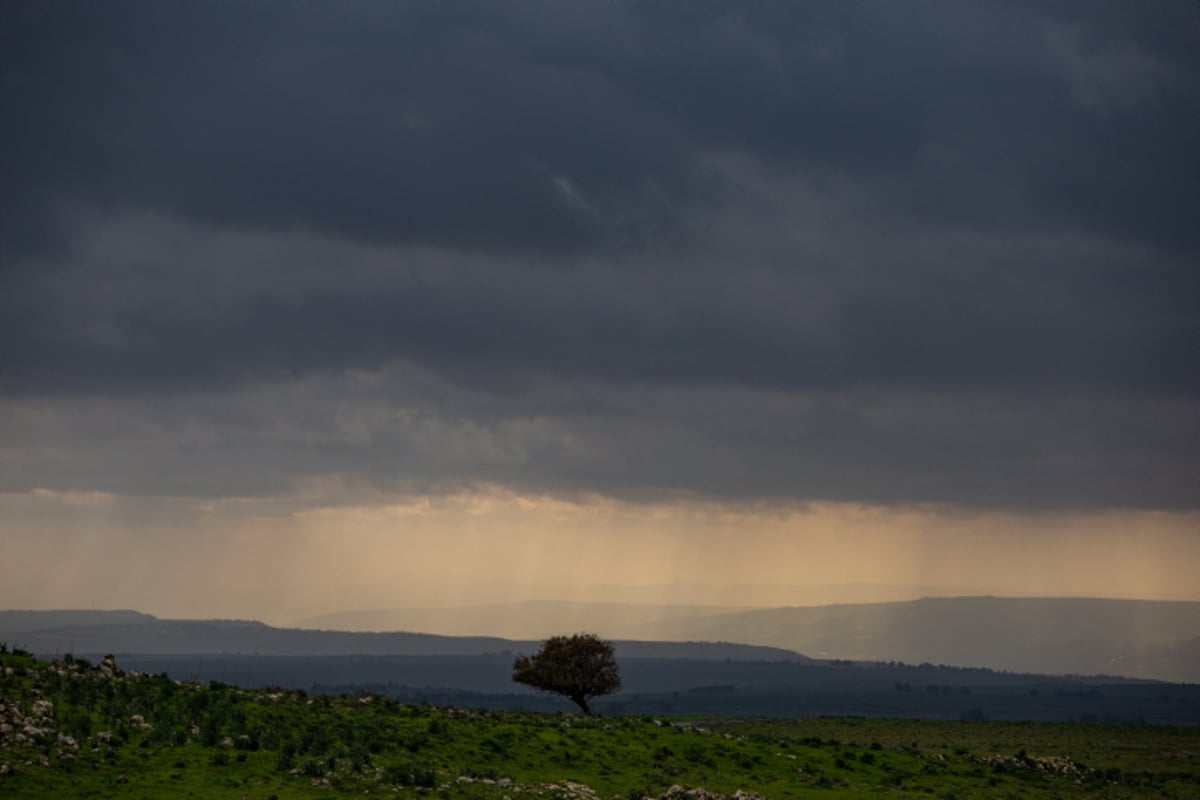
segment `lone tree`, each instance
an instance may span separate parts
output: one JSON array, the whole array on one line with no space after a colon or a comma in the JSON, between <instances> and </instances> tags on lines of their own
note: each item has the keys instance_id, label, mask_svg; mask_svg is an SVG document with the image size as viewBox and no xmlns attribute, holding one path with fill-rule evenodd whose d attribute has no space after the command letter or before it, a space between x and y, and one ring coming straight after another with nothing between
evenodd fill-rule
<instances>
[{"instance_id":1,"label":"lone tree","mask_svg":"<svg viewBox=\"0 0 1200 800\"><path fill-rule=\"evenodd\" d=\"M619 670L611 643L601 639L595 634L582 633L570 636L554 636L545 641L539 651L530 657L519 655L514 663L512 680L542 691L561 695L576 703L586 715L592 713L587 701L595 697L610 694L619 690L621 683Z\"/></svg>"}]
</instances>

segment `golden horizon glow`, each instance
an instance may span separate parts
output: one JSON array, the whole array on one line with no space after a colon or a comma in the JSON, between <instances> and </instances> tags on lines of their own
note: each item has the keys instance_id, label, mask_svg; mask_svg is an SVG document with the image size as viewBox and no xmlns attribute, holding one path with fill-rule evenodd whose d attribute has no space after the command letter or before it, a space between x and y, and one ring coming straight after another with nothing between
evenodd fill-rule
<instances>
[{"instance_id":1,"label":"golden horizon glow","mask_svg":"<svg viewBox=\"0 0 1200 800\"><path fill-rule=\"evenodd\" d=\"M1200 600L1194 577L1200 573L1200 512L1011 513L914 506L885 507L843 503L779 504L724 504L687 498L641 505L597 497L567 499L515 494L491 486L455 495L396 499L376 497L351 505L319 505L291 511L283 498L251 500L140 499L101 493L61 493L43 489L0 496L0 517L6 554L0 573L0 608L130 608L169 617L245 617L279 624L338 611L415 607L447 607L530 599L729 605L803 605L872 596L868 585L921 588L942 593L1117 597Z\"/></svg>"}]
</instances>

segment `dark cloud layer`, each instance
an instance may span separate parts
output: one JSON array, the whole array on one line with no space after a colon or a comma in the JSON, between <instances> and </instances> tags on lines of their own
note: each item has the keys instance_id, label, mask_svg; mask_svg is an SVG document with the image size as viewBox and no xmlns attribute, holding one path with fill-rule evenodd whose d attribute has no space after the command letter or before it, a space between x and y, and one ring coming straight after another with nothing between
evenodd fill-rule
<instances>
[{"instance_id":1,"label":"dark cloud layer","mask_svg":"<svg viewBox=\"0 0 1200 800\"><path fill-rule=\"evenodd\" d=\"M8 428L4 485L206 494L279 492L296 481L334 473L385 486L496 482L531 491L594 491L632 497L677 490L715 496L951 503L1006 507L1197 507L1200 440L1193 408L1200 394L1200 225L1200 12L1194 4L929 2L912 4L456 3L257 4L12 2L0 14L0 176L0 389L11 412L53 409L34 429ZM220 412L255 386L343 385L348 371L389 375L367 404L343 408L332 389L263 408L283 426L316 430L346 412L371 434L329 447L248 436L242 448L187 444L171 433L185 418L218 442L239 426ZM395 365L416 371L442 401L414 394ZM161 420L152 437L136 433L133 411ZM504 458L482 448L487 435L504 444ZM90 424L121 432L95 443ZM574 385L605 402L582 407ZM81 412L90 397L109 422ZM454 458L435 454L466 437Z\"/></svg>"},{"instance_id":2,"label":"dark cloud layer","mask_svg":"<svg viewBox=\"0 0 1200 800\"><path fill-rule=\"evenodd\" d=\"M1160 244L1197 245L1190 209L1197 203L1197 57L1178 41L1200 18L1186 3L1151 9L1116 3L1145 21L1135 36L1084 3L1065 19L990 3L935 3L892 9L853 3L816 7L764 4L592 4L366 3L353 10L330 5L119 3L91 7L80 3L16 3L6 11L4 71L9 130L3 156L9 206L44 219L61 203L156 209L233 226L317 230L341 237L462 247L575 248L639 244L671 227L681 207L719 202L721 187L706 178L699 157L727 150L866 183L873 193L891 188L914 206L880 208L891 216L931 212L934 225L956 206L965 223L1098 232ZM556 188L554 177L569 179L594 212L590 214Z\"/></svg>"}]
</instances>

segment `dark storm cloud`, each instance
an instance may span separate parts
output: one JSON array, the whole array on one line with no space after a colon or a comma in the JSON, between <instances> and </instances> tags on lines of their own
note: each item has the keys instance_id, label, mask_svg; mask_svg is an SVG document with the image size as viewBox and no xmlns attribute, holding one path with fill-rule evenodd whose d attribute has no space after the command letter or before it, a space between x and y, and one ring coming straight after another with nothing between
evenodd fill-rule
<instances>
[{"instance_id":1,"label":"dark storm cloud","mask_svg":"<svg viewBox=\"0 0 1200 800\"><path fill-rule=\"evenodd\" d=\"M905 206L941 214L957 207L970 224L1079 228L1194 248L1197 234L1186 209L1198 200L1200 113L1195 56L1178 48L1179 31L1143 25L1134 39L1083 4L1066 20L986 3L929 3L897 8L851 3L814 7L792 4L481 4L477 3L225 4L119 2L97 6L74 3L18 3L8 7L2 43L7 134L2 157L10 247L44 240L60 205L148 208L240 227L318 230L345 238L525 249L629 246L670 231L679 207L719 200L697 159L704 152L730 150L869 182L880 192L899 181ZM1188 12L1166 5L1137 12L1186 25ZM556 178L569 180L589 207L573 202Z\"/></svg>"},{"instance_id":2,"label":"dark storm cloud","mask_svg":"<svg viewBox=\"0 0 1200 800\"><path fill-rule=\"evenodd\" d=\"M31 278L5 302L6 354L9 393L154 391L213 387L348 368L374 368L393 359L411 359L473 385L539 376L700 386L726 383L789 390L913 387L947 390L1087 390L1192 394L1200 388L1191 299L1200 289L1194 269L1168 260L1147 268L1147 251L1099 252L1095 247L1044 245L938 244L889 240L798 266L759 263L753 253L694 254L665 266L631 264L564 270L503 261L440 259L430 266L417 254L366 255L353 247L328 248L313 257L274 242L234 244L193 255L197 235L169 236L153 247L154 226L136 228L98 258L114 258L141 231L144 264L111 271L107 287L92 284L90 262L58 268L47 284ZM737 268L723 268L723 258L737 259ZM212 285L229 284L214 297Z\"/></svg>"},{"instance_id":3,"label":"dark storm cloud","mask_svg":"<svg viewBox=\"0 0 1200 800\"><path fill-rule=\"evenodd\" d=\"M1184 408L1200 394L1199 258L1200 254L1200 13L1193 4L928 2L907 4L623 3L96 4L19 2L6 5L0 30L0 176L0 390L15 410L63 403L41 447L73 453L61 430L86 441L86 399L101 398L119 435L98 448L128 468L106 471L83 455L61 464L28 438L3 483L208 494L270 491L332 472L376 483L496 481L533 490L644 492L1041 506L1195 506L1195 428ZM365 423L373 436L326 447L247 438L257 449L170 446L183 397L213 396L185 414L219 440L240 427L216 411L249 386L323 380L405 364L475 399L442 404L397 388L371 402L416 407L442 436L499 429L505 457L472 446L446 460L411 442L421 431ZM269 404L281 420L322 427L333 395ZM154 436L140 438L123 415L145 403L169 405ZM546 385L590 385L605 407L580 409ZM803 436L789 432L798 412L775 394L802 403ZM696 412L654 410L667 395Z\"/></svg>"},{"instance_id":4,"label":"dark storm cloud","mask_svg":"<svg viewBox=\"0 0 1200 800\"><path fill-rule=\"evenodd\" d=\"M706 390L640 385L614 387L603 383L541 382L505 393L448 383L419 368L398 364L383 372L259 385L221 394L178 394L167 404L161 397L59 398L30 403L6 398L0 428L8 453L23 452L22 459L0 458L0 483L10 491L35 489L222 498L317 492L316 504L356 503L365 496L439 494L492 484L535 495L602 495L635 501L697 495L722 501L819 500L874 504L943 503L1006 509L1195 508L1194 445L1200 426L1188 401L1070 395L1030 398L1017 394L953 397L931 392L780 393L728 388ZM331 480L338 491L320 493Z\"/></svg>"},{"instance_id":5,"label":"dark storm cloud","mask_svg":"<svg viewBox=\"0 0 1200 800\"><path fill-rule=\"evenodd\" d=\"M40 204L49 215L57 202L161 210L222 224L279 229L310 228L347 238L448 243L456 246L560 248L597 244L605 227L565 199L553 180L563 175L639 214L638 223L654 219L654 200L641 190L678 180L682 168L669 122L625 93L595 69L572 69L541 61L510 28L518 23L476 7L379 3L353 10L331 6L146 4L138 2L91 8L78 4L22 4L14 9L6 43L7 106L16 110L4 164L10 202ZM637 227L630 221L613 236Z\"/></svg>"}]
</instances>

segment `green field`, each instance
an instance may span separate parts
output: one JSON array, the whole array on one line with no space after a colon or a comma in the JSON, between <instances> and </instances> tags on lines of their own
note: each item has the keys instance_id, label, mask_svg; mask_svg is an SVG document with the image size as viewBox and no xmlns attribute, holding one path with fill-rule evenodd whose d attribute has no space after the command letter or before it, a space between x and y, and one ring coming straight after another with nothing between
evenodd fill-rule
<instances>
[{"instance_id":1,"label":"green field","mask_svg":"<svg viewBox=\"0 0 1200 800\"><path fill-rule=\"evenodd\" d=\"M751 792L767 797L993 798L1090 797L1200 798L1200 728L1115 724L923 721L845 718L786 720L709 720L638 716L598 716L482 711L396 703L378 695L309 696L301 692L179 682L162 675L127 674L69 659L54 664L8 653L0 656L0 797L258 798L396 796L463 798L585 798L696 797Z\"/></svg>"}]
</instances>

